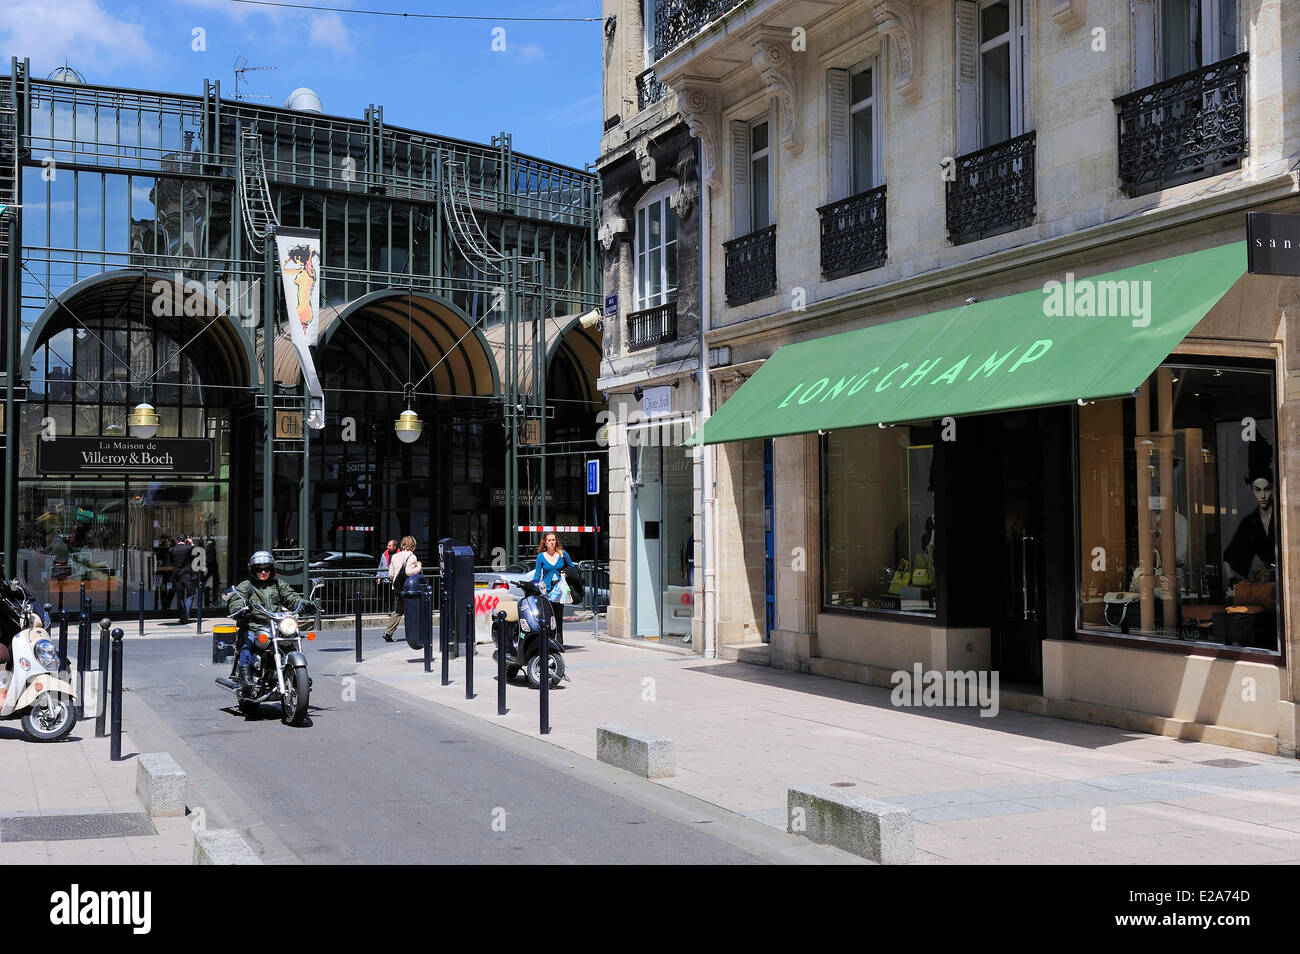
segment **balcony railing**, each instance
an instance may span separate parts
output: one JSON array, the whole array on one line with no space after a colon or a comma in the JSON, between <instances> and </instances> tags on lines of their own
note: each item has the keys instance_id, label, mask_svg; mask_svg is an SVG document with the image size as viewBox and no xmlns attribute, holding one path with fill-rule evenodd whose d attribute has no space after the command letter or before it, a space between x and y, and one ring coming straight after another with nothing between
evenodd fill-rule
<instances>
[{"instance_id":1,"label":"balcony railing","mask_svg":"<svg viewBox=\"0 0 1300 954\"><path fill-rule=\"evenodd\" d=\"M821 224L821 271L824 278L832 279L880 267L886 263L886 186L881 186L818 208Z\"/></svg>"},{"instance_id":2,"label":"balcony railing","mask_svg":"<svg viewBox=\"0 0 1300 954\"><path fill-rule=\"evenodd\" d=\"M638 111L643 110L664 98L667 89L665 85L657 80L653 69L648 69L637 76Z\"/></svg>"},{"instance_id":3,"label":"balcony railing","mask_svg":"<svg viewBox=\"0 0 1300 954\"><path fill-rule=\"evenodd\" d=\"M656 61L691 38L709 24L745 0L661 0L655 6L653 56Z\"/></svg>"},{"instance_id":4,"label":"balcony railing","mask_svg":"<svg viewBox=\"0 0 1300 954\"><path fill-rule=\"evenodd\" d=\"M677 319L676 300L629 314L626 319L627 325L627 351L636 351L677 340Z\"/></svg>"},{"instance_id":5,"label":"balcony railing","mask_svg":"<svg viewBox=\"0 0 1300 954\"><path fill-rule=\"evenodd\" d=\"M946 183L946 222L950 241L959 244L1026 227L1033 223L1035 211L1035 133L1031 132L956 158L954 177Z\"/></svg>"},{"instance_id":6,"label":"balcony railing","mask_svg":"<svg viewBox=\"0 0 1300 954\"><path fill-rule=\"evenodd\" d=\"M743 304L771 296L776 290L775 253L775 224L724 243L725 257L725 287L727 304L733 306Z\"/></svg>"},{"instance_id":7,"label":"balcony railing","mask_svg":"<svg viewBox=\"0 0 1300 954\"><path fill-rule=\"evenodd\" d=\"M1114 99L1118 112L1119 175L1124 193L1134 196L1237 168L1248 150L1246 94L1246 78L1249 54L1244 53Z\"/></svg>"}]
</instances>

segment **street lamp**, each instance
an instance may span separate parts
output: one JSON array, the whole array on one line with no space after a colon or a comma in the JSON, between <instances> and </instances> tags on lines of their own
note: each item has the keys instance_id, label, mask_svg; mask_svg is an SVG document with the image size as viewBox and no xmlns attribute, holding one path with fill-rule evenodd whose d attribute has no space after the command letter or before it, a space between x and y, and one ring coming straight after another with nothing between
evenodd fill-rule
<instances>
[{"instance_id":1,"label":"street lamp","mask_svg":"<svg viewBox=\"0 0 1300 954\"><path fill-rule=\"evenodd\" d=\"M148 439L156 436L160 423L160 419L153 406L147 403L141 403L134 408L127 418L129 431L133 437Z\"/></svg>"},{"instance_id":2,"label":"street lamp","mask_svg":"<svg viewBox=\"0 0 1300 954\"><path fill-rule=\"evenodd\" d=\"M419 439L423 429L423 424L416 412L409 408L402 412L394 423L394 429L398 438L403 442L409 444Z\"/></svg>"}]
</instances>

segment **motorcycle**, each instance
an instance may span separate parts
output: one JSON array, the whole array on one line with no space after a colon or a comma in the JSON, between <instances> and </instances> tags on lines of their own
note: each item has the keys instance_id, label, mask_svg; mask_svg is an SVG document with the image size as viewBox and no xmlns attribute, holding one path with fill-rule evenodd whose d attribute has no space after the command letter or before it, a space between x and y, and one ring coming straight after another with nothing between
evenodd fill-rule
<instances>
[{"instance_id":1,"label":"motorcycle","mask_svg":"<svg viewBox=\"0 0 1300 954\"><path fill-rule=\"evenodd\" d=\"M217 677L216 683L236 694L240 711L247 716L256 713L263 702L280 703L281 719L287 725L300 726L306 718L312 681L308 674L306 658L302 650L303 635L298 618L305 609L315 613L315 606L303 600L294 610L270 613L270 625L260 624L255 628L252 667L254 689L251 695L244 695L238 677L238 645L233 659L230 677ZM249 615L251 610L247 607L234 617L238 620ZM304 636L309 642L315 639L315 631L307 631Z\"/></svg>"},{"instance_id":2,"label":"motorcycle","mask_svg":"<svg viewBox=\"0 0 1300 954\"><path fill-rule=\"evenodd\" d=\"M49 637L47 617L19 579L4 586L9 594L0 595L0 628L4 630L0 643L0 719L21 718L24 731L35 742L54 742L67 737L77 722L77 705L75 689L60 671L58 648Z\"/></svg>"},{"instance_id":3,"label":"motorcycle","mask_svg":"<svg viewBox=\"0 0 1300 954\"><path fill-rule=\"evenodd\" d=\"M548 636L548 666L550 673L550 688L556 688L561 681L570 681L566 674L562 647L554 637L556 622L552 605L537 585L526 579L514 583L525 593L524 598L516 602L503 600L504 605L495 616L506 627L505 652L507 680L513 680L523 668L529 684L535 690L541 687L541 641L543 632ZM493 660L497 660L497 652L493 651Z\"/></svg>"}]
</instances>

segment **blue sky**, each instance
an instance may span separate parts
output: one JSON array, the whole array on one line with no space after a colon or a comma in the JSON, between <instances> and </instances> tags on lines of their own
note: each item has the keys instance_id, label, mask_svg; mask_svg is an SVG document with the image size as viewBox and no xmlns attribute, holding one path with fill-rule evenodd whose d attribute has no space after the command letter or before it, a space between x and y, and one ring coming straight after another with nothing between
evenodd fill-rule
<instances>
[{"instance_id":1,"label":"blue sky","mask_svg":"<svg viewBox=\"0 0 1300 954\"><path fill-rule=\"evenodd\" d=\"M485 143L504 129L513 135L513 149L581 168L597 158L601 125L601 32L599 0L364 0L319 0L322 6L461 15L598 18L593 22L546 23L418 20L252 6L227 0L153 0L131 3L111 0L0 0L0 72L7 72L10 55L30 57L33 75L42 76L65 61L83 72L88 82L200 95L204 77L221 81L223 96L234 97L233 60L242 54L251 65L274 65L279 69L249 74L248 91L269 96L262 101L281 106L290 91L303 85L317 91L327 113L360 118L368 103L382 104L386 123ZM195 51L197 28L206 49Z\"/></svg>"}]
</instances>

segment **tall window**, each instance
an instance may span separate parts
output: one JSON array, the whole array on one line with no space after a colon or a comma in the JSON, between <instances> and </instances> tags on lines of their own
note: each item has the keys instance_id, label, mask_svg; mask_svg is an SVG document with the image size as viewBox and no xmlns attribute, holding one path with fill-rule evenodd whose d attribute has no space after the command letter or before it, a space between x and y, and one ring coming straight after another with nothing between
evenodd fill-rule
<instances>
[{"instance_id":1,"label":"tall window","mask_svg":"<svg viewBox=\"0 0 1300 954\"><path fill-rule=\"evenodd\" d=\"M768 227L771 223L770 192L770 144L768 123L765 119L750 125L750 191L751 231L756 231Z\"/></svg>"},{"instance_id":2,"label":"tall window","mask_svg":"<svg viewBox=\"0 0 1300 954\"><path fill-rule=\"evenodd\" d=\"M1230 56L1237 52L1237 0L1161 0L1159 9L1161 78L1166 79L1194 70Z\"/></svg>"},{"instance_id":3,"label":"tall window","mask_svg":"<svg viewBox=\"0 0 1300 954\"><path fill-rule=\"evenodd\" d=\"M677 226L675 214L669 200L679 187L675 180L657 185L636 208L636 267L635 310L639 311L675 300L677 288Z\"/></svg>"},{"instance_id":4,"label":"tall window","mask_svg":"<svg viewBox=\"0 0 1300 954\"><path fill-rule=\"evenodd\" d=\"M1025 32L1023 19L1023 0L982 0L979 9L979 113L980 147L987 147L1021 134L1025 131L1022 101Z\"/></svg>"},{"instance_id":5,"label":"tall window","mask_svg":"<svg viewBox=\"0 0 1300 954\"><path fill-rule=\"evenodd\" d=\"M850 107L850 158L852 173L852 193L856 195L875 186L875 143L874 128L875 106L874 71L869 67L863 67L852 73L850 77L850 92L852 101Z\"/></svg>"}]
</instances>

